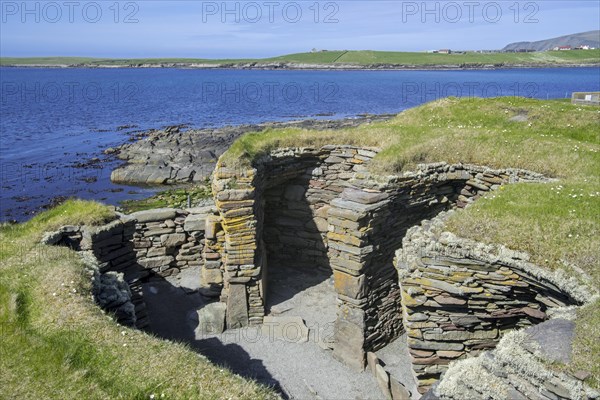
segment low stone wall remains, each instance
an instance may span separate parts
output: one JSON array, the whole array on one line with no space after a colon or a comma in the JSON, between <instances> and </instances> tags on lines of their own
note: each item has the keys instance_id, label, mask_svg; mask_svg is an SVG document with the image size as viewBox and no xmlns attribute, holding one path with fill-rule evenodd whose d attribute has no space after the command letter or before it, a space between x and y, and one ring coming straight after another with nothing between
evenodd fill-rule
<instances>
[{"instance_id":1,"label":"low stone wall remains","mask_svg":"<svg viewBox=\"0 0 600 400\"><path fill-rule=\"evenodd\" d=\"M47 233L42 242L51 245L64 245L80 252L86 264L95 271L93 278L95 299L103 309L115 314L116 319L122 324L134 326L141 329L147 327L149 322L142 290L142 281L152 275L165 277L180 272L181 268L204 267L204 231L207 217L214 212L214 208L209 206L184 210L167 208L142 211L127 215L119 214L116 220L101 226L65 226L54 232ZM134 316L128 312L127 291L130 295L130 301L134 308Z\"/></svg>"},{"instance_id":2,"label":"low stone wall remains","mask_svg":"<svg viewBox=\"0 0 600 400\"><path fill-rule=\"evenodd\" d=\"M502 336L509 331L537 324L547 319L548 309L584 304L592 295L573 278L567 279L561 271L551 272L530 262L527 254L510 250L502 246L488 245L461 238L444 230L444 221L448 214L444 213L436 218L410 229L403 241L401 249L397 251L395 261L399 271L399 280L402 292L402 308L404 324L408 335L408 346L412 359L413 369L419 382L419 391L423 393L445 372L452 361L479 355L483 350L495 348Z\"/></svg>"}]
</instances>

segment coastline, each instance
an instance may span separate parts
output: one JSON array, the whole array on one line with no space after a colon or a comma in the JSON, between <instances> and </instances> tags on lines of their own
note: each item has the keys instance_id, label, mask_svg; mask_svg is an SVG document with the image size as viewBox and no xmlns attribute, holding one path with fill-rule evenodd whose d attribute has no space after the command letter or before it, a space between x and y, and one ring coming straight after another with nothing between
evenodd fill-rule
<instances>
[{"instance_id":1,"label":"coastline","mask_svg":"<svg viewBox=\"0 0 600 400\"><path fill-rule=\"evenodd\" d=\"M220 64L198 63L165 63L119 64L115 65L109 64L93 64L89 63L77 64L12 64L0 65L0 67L11 68L45 68L68 69L125 69L160 68L183 69L218 70L297 70L308 71L312 70L323 71L331 70L336 71L448 71L526 69L549 68L587 68L600 67L600 62L595 63L563 63L513 64L456 64L424 65L402 64L338 64L282 63L226 63Z\"/></svg>"},{"instance_id":2,"label":"coastline","mask_svg":"<svg viewBox=\"0 0 600 400\"><path fill-rule=\"evenodd\" d=\"M319 130L336 130L389 120L397 116L394 114L364 114L354 117L322 120L307 118L282 122L268 122L257 124L244 124L224 127L180 130L178 126L145 132L139 139L132 143L128 142L102 151L106 155L119 159L122 163L111 172L112 183L137 186L142 185L167 188L173 185L195 184L205 182L212 175L217 160L230 146L234 141L245 133L258 132L268 129L285 129L289 128ZM155 151L161 149L160 153Z\"/></svg>"}]
</instances>

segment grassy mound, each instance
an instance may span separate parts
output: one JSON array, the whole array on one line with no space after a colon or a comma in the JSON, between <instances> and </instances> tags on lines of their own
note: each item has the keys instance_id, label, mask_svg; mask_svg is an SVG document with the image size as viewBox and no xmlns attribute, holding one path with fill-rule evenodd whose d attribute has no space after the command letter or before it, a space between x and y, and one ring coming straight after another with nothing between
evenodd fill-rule
<instances>
[{"instance_id":1,"label":"grassy mound","mask_svg":"<svg viewBox=\"0 0 600 400\"><path fill-rule=\"evenodd\" d=\"M98 308L91 297L90 280L77 253L63 247L50 247L38 244L43 232L67 224L102 224L115 217L111 209L97 203L74 200L39 215L26 223L17 225L1 225L0 230L0 350L0 398L34 399L44 398L59 399L193 399L244 399L277 398L273 391L231 373L227 370L214 365L184 345L161 340L145 333L120 326Z\"/></svg>"},{"instance_id":2,"label":"grassy mound","mask_svg":"<svg viewBox=\"0 0 600 400\"><path fill-rule=\"evenodd\" d=\"M465 99L448 98L405 111L390 121L338 131L312 131L296 129L270 130L260 133L250 133L238 139L223 157L228 166L249 165L252 159L279 147L320 146L326 144L348 144L378 147L382 150L369 166L374 173L393 174L413 169L417 164L430 162L469 163L497 168L521 168L539 172L559 180L551 183L507 185L483 198L472 206L455 214L448 224L448 229L461 236L484 242L502 244L531 254L533 262L551 269L561 268L572 276L578 277L600 288L600 127L600 107L577 106L565 101L541 101L521 98ZM575 358L568 367L574 371L580 369L592 373L589 383L598 388L600 377L600 302L580 310L574 352Z\"/></svg>"}]
</instances>

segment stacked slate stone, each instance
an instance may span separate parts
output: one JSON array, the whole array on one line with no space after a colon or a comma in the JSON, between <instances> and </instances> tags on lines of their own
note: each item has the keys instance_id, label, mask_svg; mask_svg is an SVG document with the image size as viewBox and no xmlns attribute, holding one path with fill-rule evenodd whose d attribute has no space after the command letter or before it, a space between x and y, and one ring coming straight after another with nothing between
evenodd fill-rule
<instances>
[{"instance_id":1,"label":"stacked slate stone","mask_svg":"<svg viewBox=\"0 0 600 400\"><path fill-rule=\"evenodd\" d=\"M288 149L273 153L268 163L260 170L265 188L263 196L265 203L264 237L269 258L270 265L285 265L313 270L317 268L331 273L327 252L328 231L327 214L332 200L338 197L357 170L362 170L364 162L370 160L376 153L372 151L346 146L326 146L320 150L306 149L290 154Z\"/></svg>"},{"instance_id":2,"label":"stacked slate stone","mask_svg":"<svg viewBox=\"0 0 600 400\"><path fill-rule=\"evenodd\" d=\"M266 267L274 268L283 263L308 268L332 268L338 300L338 316L335 326L334 357L358 369L364 368L366 351L377 350L399 336L403 331L400 281L393 263L395 249L402 247L402 240L408 228L449 208L467 205L485 193L504 183L546 181L541 175L519 170L495 170L469 165L428 164L398 176L381 177L369 174L364 164L376 155L376 149L362 149L350 146L326 146L319 149L307 148L284 148L254 160L252 168L230 169L219 159L213 180L213 187L226 245L220 250L222 266L225 272L221 300L227 304L227 326L231 328L261 323L264 315ZM471 350L495 344L504 320L535 318L536 307L526 306L521 314L493 315L495 323L484 320L475 326L462 327L449 320L450 338L469 327L478 332L466 344ZM421 378L438 377L449 359L462 357L465 346L453 346L458 340L449 340L448 350L437 355L428 349L417 349L426 366L416 367ZM452 294L444 294L437 288L422 289L417 283L414 290L435 294L440 302L441 316L431 316L433 320L446 318L457 305ZM502 296L504 286L517 282L509 291L520 294L520 283L509 274L504 285L491 278L485 291L492 296ZM404 320L413 331L421 321ZM427 336L443 332L427 331ZM488 273L480 267L480 276Z\"/></svg>"},{"instance_id":3,"label":"stacked slate stone","mask_svg":"<svg viewBox=\"0 0 600 400\"><path fill-rule=\"evenodd\" d=\"M298 148L277 150L266 157L255 162L255 168L245 169L228 169L220 159L214 174L213 187L225 236L225 247L222 255L225 265L224 288L220 300L227 303L227 324L229 328L261 323L264 316L264 279L263 270L267 263L267 254L271 257L270 262L274 265L282 263L301 267L326 268L329 264L327 258L327 217L328 203L342 192L346 182L355 172L364 170L363 163L371 159L377 152L367 149L360 149L350 146L326 146L320 149Z\"/></svg>"},{"instance_id":4,"label":"stacked slate stone","mask_svg":"<svg viewBox=\"0 0 600 400\"><path fill-rule=\"evenodd\" d=\"M179 273L181 269L193 267L201 267L203 263L202 251L204 246L204 232L206 215L212 212L212 206L180 210L166 208L135 212L128 217L135 222L135 232L133 236L133 245L136 255L137 263L147 270L161 276L168 276Z\"/></svg>"},{"instance_id":5,"label":"stacked slate stone","mask_svg":"<svg viewBox=\"0 0 600 400\"><path fill-rule=\"evenodd\" d=\"M231 170L225 167L222 163L218 163L213 176L213 190L216 200L216 205L221 217L221 226L225 234L225 245L221 254L224 267L224 286L221 295L221 301L227 304L226 322L228 328L246 327L249 323L260 324L264 315L264 305L262 293L261 269L262 264L255 261L255 251L257 247L256 233L257 219L255 215L255 192L253 183L256 169Z\"/></svg>"},{"instance_id":6,"label":"stacked slate stone","mask_svg":"<svg viewBox=\"0 0 600 400\"><path fill-rule=\"evenodd\" d=\"M415 372L419 381L419 391L424 394L447 368L451 361L477 355L485 349L494 348L504 333L541 322L547 318L547 308L581 304L588 295L573 284L530 263L526 254L514 252L498 246L488 246L461 238L443 231L443 221L447 214L443 214L433 220L411 229L403 241L402 249L397 252L397 265L399 269L404 323L408 336L408 344Z\"/></svg>"},{"instance_id":7,"label":"stacked slate stone","mask_svg":"<svg viewBox=\"0 0 600 400\"><path fill-rule=\"evenodd\" d=\"M123 274L124 283L128 286L135 312L135 320L124 313L121 319L119 312L116 317L119 322L125 324L135 323L136 328L145 328L149 323L140 280L143 274L136 262L136 254L133 247L132 241L135 230L135 222L130 220L123 220L119 218L105 225L96 227L79 226L65 226L58 231L46 235L44 240L45 244L65 245L86 255L94 261L89 262L97 267L101 276L97 277L98 282L104 282L101 286L108 287L107 282L111 281L118 282L114 273ZM109 312L116 312L118 304L103 300L101 305ZM102 291L102 296L106 295L106 291ZM103 276L108 273L114 275L108 276Z\"/></svg>"},{"instance_id":8,"label":"stacked slate stone","mask_svg":"<svg viewBox=\"0 0 600 400\"><path fill-rule=\"evenodd\" d=\"M565 319L555 318L530 328L509 333L501 339L496 349L484 352L477 357L462 360L453 364L440 380L422 399L433 400L460 400L470 398L483 398L494 392L496 398L522 400L539 400L596 399L600 398L600 392L586 385L584 381L591 374L581 370L572 375L568 370L562 371L552 367L554 363L570 364L572 356L572 344L575 333L575 322Z\"/></svg>"},{"instance_id":9,"label":"stacked slate stone","mask_svg":"<svg viewBox=\"0 0 600 400\"><path fill-rule=\"evenodd\" d=\"M201 293L208 297L218 297L221 293L223 286L223 264L221 255L224 251L225 238L225 234L222 228L220 217L213 214L206 217L206 223L204 249L202 254L204 261L201 272ZM222 298L221 301L226 303L226 298Z\"/></svg>"},{"instance_id":10,"label":"stacked slate stone","mask_svg":"<svg viewBox=\"0 0 600 400\"><path fill-rule=\"evenodd\" d=\"M128 286L135 309L136 320L135 325L139 328L145 328L149 323L142 291L142 279L147 278L152 272L164 277L178 273L182 268L201 267L204 263L203 255L205 222L207 215L213 215L216 208L209 206L182 210L167 208L142 211L128 215L119 215L117 219L105 225L96 227L87 227L65 226L58 231L46 235L44 242L48 244L66 245L76 250L90 253L97 261L100 274L110 273L121 273L124 277L124 281Z\"/></svg>"},{"instance_id":11,"label":"stacked slate stone","mask_svg":"<svg viewBox=\"0 0 600 400\"><path fill-rule=\"evenodd\" d=\"M131 300L135 308L136 321L135 326L140 329L149 326L149 320L143 295L141 280L143 274L138 267L132 241L135 230L135 222L128 220L118 219L101 227L82 227L81 251L91 251L99 263L100 273L113 272L122 273L131 293Z\"/></svg>"},{"instance_id":12,"label":"stacked slate stone","mask_svg":"<svg viewBox=\"0 0 600 400\"><path fill-rule=\"evenodd\" d=\"M372 224L375 216L381 210L386 208L389 202L388 194L374 191L370 192L349 188L342 192L341 197L332 201L328 220L330 227L328 235L329 255L331 266L334 271L334 283L338 297L338 316L335 326L335 335L334 356L347 364L359 369L365 368L365 349L374 350L395 339L402 331L399 315L399 295L396 272L391 264L380 263L382 254L371 239L380 234L383 218Z\"/></svg>"},{"instance_id":13,"label":"stacked slate stone","mask_svg":"<svg viewBox=\"0 0 600 400\"><path fill-rule=\"evenodd\" d=\"M458 189L453 200L458 208L463 208L472 203L479 198L489 192L497 189L504 184L508 184L520 182L548 182L547 178L540 174L529 171L517 169L510 169L494 170L484 167L466 164L451 165L444 163L420 164L416 172L409 172L403 175L400 180L410 178L429 181L430 182L443 182L450 183L454 182L454 187Z\"/></svg>"}]
</instances>

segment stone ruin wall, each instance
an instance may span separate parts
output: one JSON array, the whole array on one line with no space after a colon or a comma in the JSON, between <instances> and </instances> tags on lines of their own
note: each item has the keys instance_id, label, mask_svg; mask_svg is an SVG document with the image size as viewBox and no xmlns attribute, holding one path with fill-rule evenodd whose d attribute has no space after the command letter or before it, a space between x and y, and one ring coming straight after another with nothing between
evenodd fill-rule
<instances>
[{"instance_id":1,"label":"stone ruin wall","mask_svg":"<svg viewBox=\"0 0 600 400\"><path fill-rule=\"evenodd\" d=\"M432 164L419 167L418 171L400 176L382 178L370 175L364 166L376 153L376 149L363 149L350 146L326 146L320 149L304 148L280 149L254 162L253 167L245 169L230 169L220 160L214 174L213 187L225 240L222 255L224 284L220 299L227 304L227 326L231 328L260 324L265 314L266 277L268 268L276 268L277 263L290 263L308 268L332 269L338 302L338 317L335 324L334 357L357 369L364 369L366 352L379 349L403 333L400 282L393 262L395 250L402 247L402 240L409 228L454 206L463 207L504 183L544 180L540 175L518 170L495 170L467 165Z\"/></svg>"},{"instance_id":2,"label":"stone ruin wall","mask_svg":"<svg viewBox=\"0 0 600 400\"><path fill-rule=\"evenodd\" d=\"M586 301L586 296L575 281L566 279L559 274L546 271L529 262L527 254L509 250L501 246L486 245L457 237L443 229L445 215L411 229L406 236L395 260L399 272L402 295L403 320L408 336L408 345L412 360L413 368L419 382L421 392L427 391L431 385L438 380L451 361L479 355L483 350L495 348L501 337L507 332L537 324L547 319L549 309L581 304Z\"/></svg>"},{"instance_id":3,"label":"stone ruin wall","mask_svg":"<svg viewBox=\"0 0 600 400\"><path fill-rule=\"evenodd\" d=\"M204 233L206 220L215 211L213 207L203 207L184 210L179 210L167 208L136 212L130 215L119 215L116 220L101 226L66 226L57 231L46 235L43 242L52 245L64 245L81 253L84 258L98 269L99 279L103 279L106 274L122 274L122 279L128 287L135 316L121 314L124 299L115 295L116 302L108 300L103 306L108 312L114 312L117 320L121 323L142 329L148 326L149 320L142 292L142 280L153 274L164 277L178 273L181 269L204 265L203 248L205 244Z\"/></svg>"},{"instance_id":4,"label":"stone ruin wall","mask_svg":"<svg viewBox=\"0 0 600 400\"><path fill-rule=\"evenodd\" d=\"M265 313L267 270L283 264L332 272L337 296L338 315L335 325L334 357L356 369L364 369L366 353L383 347L406 330L413 367L421 394L447 369L451 361L477 355L482 350L494 348L505 332L540 322L547 318L547 309L584 302L574 285L549 275L528 262L526 255L466 241L443 231L443 219L435 216L448 209L464 207L504 183L545 181L542 176L519 170L496 170L468 165L429 164L421 166L414 172L392 177L376 177L367 173L365 165L376 153L376 149L365 149L348 146L326 146L320 149L282 149L256 161L253 169L229 169L219 161L212 184L217 206L186 210L164 209L144 211L125 216L102 227L64 227L54 241L94 254L102 271L122 272L131 290L137 317L136 326L142 328L148 324L139 281L152 273L165 277L190 267L201 267L202 294L219 298L226 306L226 325L230 328L261 324Z\"/></svg>"}]
</instances>

